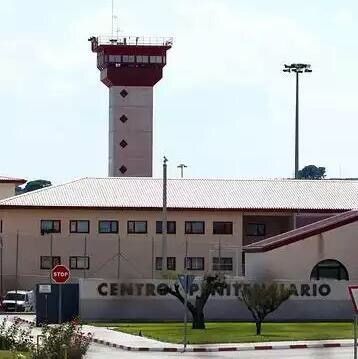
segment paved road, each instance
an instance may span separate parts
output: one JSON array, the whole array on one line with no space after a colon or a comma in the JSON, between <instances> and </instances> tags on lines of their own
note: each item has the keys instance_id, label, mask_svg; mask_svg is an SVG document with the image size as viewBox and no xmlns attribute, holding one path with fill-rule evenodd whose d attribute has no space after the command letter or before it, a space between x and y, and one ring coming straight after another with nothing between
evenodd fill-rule
<instances>
[{"instance_id":1,"label":"paved road","mask_svg":"<svg viewBox=\"0 0 358 359\"><path fill-rule=\"evenodd\" d=\"M233 358L238 359L276 359L280 358L285 359L353 359L353 348L342 348L322 349L276 350L258 351L214 353L177 353L139 352L131 352L114 349L99 345L92 345L91 347L86 359L102 359L115 358L126 359L159 359L171 358L194 359L201 358L214 359L218 358L229 359Z\"/></svg>"}]
</instances>

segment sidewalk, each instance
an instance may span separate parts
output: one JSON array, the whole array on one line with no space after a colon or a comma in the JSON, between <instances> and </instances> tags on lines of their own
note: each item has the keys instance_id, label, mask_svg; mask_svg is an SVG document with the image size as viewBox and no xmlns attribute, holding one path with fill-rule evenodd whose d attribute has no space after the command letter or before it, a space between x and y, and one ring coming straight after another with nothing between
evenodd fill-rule
<instances>
[{"instance_id":1,"label":"sidewalk","mask_svg":"<svg viewBox=\"0 0 358 359\"><path fill-rule=\"evenodd\" d=\"M93 342L111 347L129 351L142 351L165 352L179 352L183 350L183 345L167 343L147 338L124 333L102 327L97 327L88 325L84 325L82 330L86 333L90 332L93 336ZM290 349L325 348L348 347L354 346L353 339L347 339L343 340L300 341L271 342L257 343L244 343L240 344L234 343L212 344L192 345L187 346L186 351L191 352L208 352L231 351L267 350ZM16 317L26 323L33 324L35 319L34 316L24 315L17 315Z\"/></svg>"}]
</instances>

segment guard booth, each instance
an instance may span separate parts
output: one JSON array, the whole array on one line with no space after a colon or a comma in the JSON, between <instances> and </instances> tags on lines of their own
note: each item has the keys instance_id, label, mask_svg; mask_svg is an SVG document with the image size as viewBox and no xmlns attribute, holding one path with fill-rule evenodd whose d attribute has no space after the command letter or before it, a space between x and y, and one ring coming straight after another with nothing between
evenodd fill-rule
<instances>
[{"instance_id":1,"label":"guard booth","mask_svg":"<svg viewBox=\"0 0 358 359\"><path fill-rule=\"evenodd\" d=\"M59 304L61 304L61 322L67 322L79 317L79 284L37 284L36 289L36 326L40 326L44 324L56 324L60 322L60 315ZM61 300L59 296L61 291ZM58 288L61 286L61 290Z\"/></svg>"}]
</instances>

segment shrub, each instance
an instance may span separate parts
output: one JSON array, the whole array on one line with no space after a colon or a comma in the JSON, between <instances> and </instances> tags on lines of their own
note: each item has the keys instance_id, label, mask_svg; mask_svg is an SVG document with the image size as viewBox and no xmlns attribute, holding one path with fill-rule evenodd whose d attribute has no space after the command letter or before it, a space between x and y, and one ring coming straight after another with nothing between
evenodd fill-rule
<instances>
[{"instance_id":1,"label":"shrub","mask_svg":"<svg viewBox=\"0 0 358 359\"><path fill-rule=\"evenodd\" d=\"M44 326L42 329L42 342L39 348L33 354L33 359L62 359L64 356L64 351L67 350L67 359L80 359L85 355L92 340L92 336L89 332L86 336L82 332L82 327L75 321L70 322L55 326Z\"/></svg>"},{"instance_id":2,"label":"shrub","mask_svg":"<svg viewBox=\"0 0 358 359\"><path fill-rule=\"evenodd\" d=\"M5 317L0 324L0 349L5 350L22 351L24 352L33 350L34 346L33 342L33 338L31 335L32 326L23 328L18 320L15 320L13 323L6 319Z\"/></svg>"}]
</instances>

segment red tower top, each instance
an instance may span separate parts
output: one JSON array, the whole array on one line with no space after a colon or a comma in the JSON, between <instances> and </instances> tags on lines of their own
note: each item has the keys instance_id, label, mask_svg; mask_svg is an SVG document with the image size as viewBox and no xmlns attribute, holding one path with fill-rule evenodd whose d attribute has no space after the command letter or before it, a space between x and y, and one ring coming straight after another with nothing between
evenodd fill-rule
<instances>
[{"instance_id":1,"label":"red tower top","mask_svg":"<svg viewBox=\"0 0 358 359\"><path fill-rule=\"evenodd\" d=\"M172 38L149 38L128 36L126 37L119 37L114 39L110 37L90 37L92 51L97 53L97 67L101 72L101 81L109 87L114 86L154 86L162 77L162 70L166 63L166 53L172 46Z\"/></svg>"}]
</instances>

